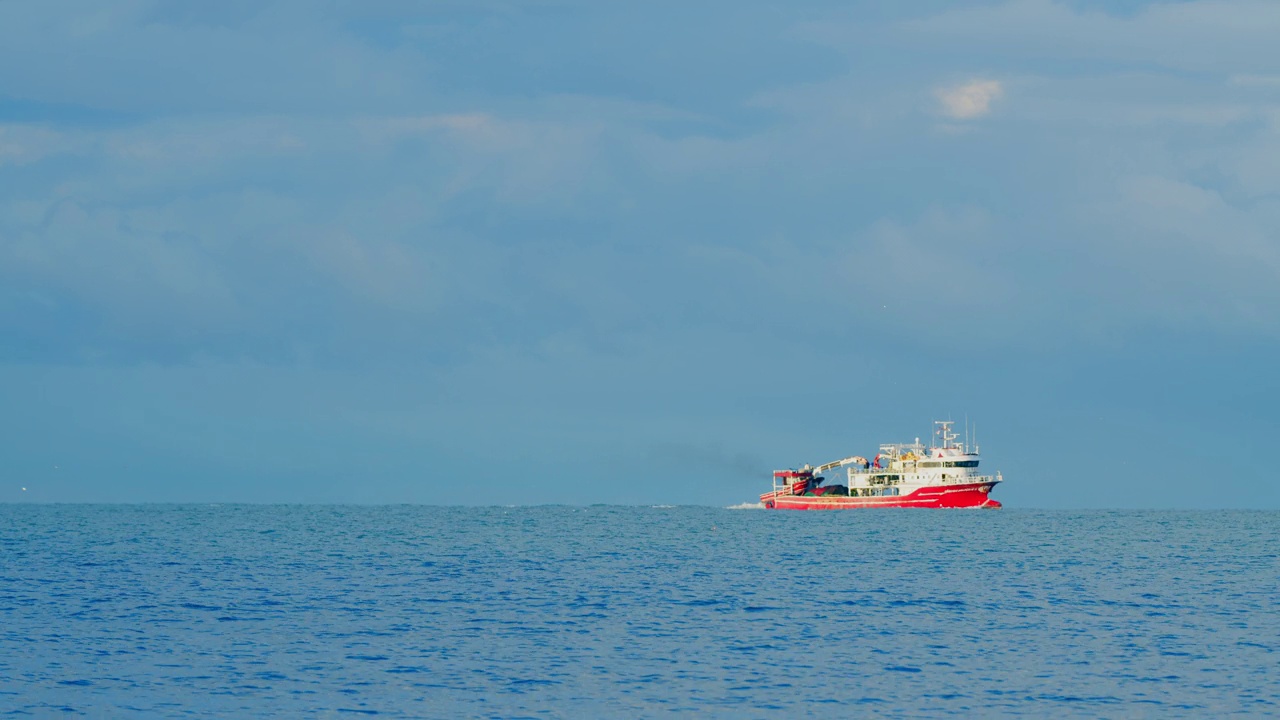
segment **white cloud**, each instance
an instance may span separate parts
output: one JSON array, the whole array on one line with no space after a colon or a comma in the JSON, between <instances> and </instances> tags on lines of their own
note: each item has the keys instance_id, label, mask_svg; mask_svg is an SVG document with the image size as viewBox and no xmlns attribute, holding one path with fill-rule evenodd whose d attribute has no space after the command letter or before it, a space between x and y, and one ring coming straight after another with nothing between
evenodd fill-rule
<instances>
[{"instance_id":1,"label":"white cloud","mask_svg":"<svg viewBox=\"0 0 1280 720\"><path fill-rule=\"evenodd\" d=\"M989 80L974 80L961 85L947 88L941 88L934 92L941 105L943 113L952 119L963 120L979 118L990 113L992 103L1003 95L1003 86L999 81Z\"/></svg>"},{"instance_id":2,"label":"white cloud","mask_svg":"<svg viewBox=\"0 0 1280 720\"><path fill-rule=\"evenodd\" d=\"M1104 60L1140 63L1144 68L1161 67L1236 74L1245 69L1263 76L1276 73L1273 48L1280 25L1280 4L1270 0L1210 0L1151 3L1129 16L1073 8L1071 3L1048 0L1009 0L1003 3L955 4L954 9L900 25L912 42L924 42L936 47L969 51L980 46L985 57L1008 55L1023 61L1045 58L1080 59L1094 65Z\"/></svg>"},{"instance_id":3,"label":"white cloud","mask_svg":"<svg viewBox=\"0 0 1280 720\"><path fill-rule=\"evenodd\" d=\"M1257 87L1280 88L1280 75L1255 75L1242 74L1238 75L1233 75L1229 80L1229 84L1234 86L1249 87Z\"/></svg>"},{"instance_id":4,"label":"white cloud","mask_svg":"<svg viewBox=\"0 0 1280 720\"><path fill-rule=\"evenodd\" d=\"M92 208L70 199L56 201L48 207L39 226L14 227L10 218L3 215L9 208L0 209L0 227L6 227L0 238L0 276L7 285L36 287L59 298L59 304L78 299L120 327L153 328L167 322L170 326L198 324L207 329L229 327L236 303L225 277L225 268L213 263L207 247L200 242L179 240L177 233L151 231L145 213L129 212L110 207Z\"/></svg>"},{"instance_id":5,"label":"white cloud","mask_svg":"<svg viewBox=\"0 0 1280 720\"><path fill-rule=\"evenodd\" d=\"M367 118L358 121L358 125L366 134L367 140L380 142L394 141L409 136L445 131L451 131L459 133L481 133L487 131L493 132L498 123L495 118L484 113L466 113L464 114L437 114Z\"/></svg>"},{"instance_id":6,"label":"white cloud","mask_svg":"<svg viewBox=\"0 0 1280 720\"><path fill-rule=\"evenodd\" d=\"M338 229L327 231L318 229L308 238L295 238L296 249L321 275L337 280L351 297L371 302L377 306L421 314L433 312L441 300L440 284L433 275L426 252L403 242L378 237L362 238Z\"/></svg>"},{"instance_id":7,"label":"white cloud","mask_svg":"<svg viewBox=\"0 0 1280 720\"><path fill-rule=\"evenodd\" d=\"M73 140L62 133L47 127L32 125L9 124L0 126L0 167L7 165L23 165L37 162L48 156L70 150L74 144Z\"/></svg>"},{"instance_id":8,"label":"white cloud","mask_svg":"<svg viewBox=\"0 0 1280 720\"><path fill-rule=\"evenodd\" d=\"M1220 330L1241 330L1274 334L1280 327L1272 309L1280 302L1280 253L1271 231L1277 216L1276 209L1260 203L1243 206L1231 205L1221 192L1174 177L1145 174L1118 178L1113 187L1113 198L1081 209L1099 233L1090 251L1092 293L1109 300L1110 318L1099 318L1099 322L1138 325L1155 323L1171 327L1210 326Z\"/></svg>"}]
</instances>

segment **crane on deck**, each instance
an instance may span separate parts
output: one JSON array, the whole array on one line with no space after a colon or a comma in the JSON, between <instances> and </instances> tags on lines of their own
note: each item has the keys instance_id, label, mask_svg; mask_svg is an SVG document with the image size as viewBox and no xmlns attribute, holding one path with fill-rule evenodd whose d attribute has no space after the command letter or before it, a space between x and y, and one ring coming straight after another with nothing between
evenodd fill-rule
<instances>
[{"instance_id":1,"label":"crane on deck","mask_svg":"<svg viewBox=\"0 0 1280 720\"><path fill-rule=\"evenodd\" d=\"M806 465L802 470L809 472L813 475L816 476L828 470L853 464L857 464L865 466L870 463L866 458L859 456L852 456L840 460L834 461L812 468Z\"/></svg>"}]
</instances>

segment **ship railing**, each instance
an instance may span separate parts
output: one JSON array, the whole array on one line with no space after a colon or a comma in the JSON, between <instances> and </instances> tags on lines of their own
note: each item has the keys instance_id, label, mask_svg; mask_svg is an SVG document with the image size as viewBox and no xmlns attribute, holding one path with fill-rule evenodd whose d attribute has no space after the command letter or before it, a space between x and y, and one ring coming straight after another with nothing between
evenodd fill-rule
<instances>
[{"instance_id":1,"label":"ship railing","mask_svg":"<svg viewBox=\"0 0 1280 720\"><path fill-rule=\"evenodd\" d=\"M971 484L989 482L1002 482L1002 476L998 473L994 475L948 475L944 477L933 476L929 478L941 484ZM849 475L849 487L878 487L902 484L905 475L914 475L910 473L893 472L900 479L885 483L854 482L856 480L865 480L872 474L864 471L858 471Z\"/></svg>"},{"instance_id":2,"label":"ship railing","mask_svg":"<svg viewBox=\"0 0 1280 720\"><path fill-rule=\"evenodd\" d=\"M972 475L962 476L959 475L955 476L950 476L940 479L943 484L966 484L988 482L994 482L999 481L998 476L988 475Z\"/></svg>"},{"instance_id":3,"label":"ship railing","mask_svg":"<svg viewBox=\"0 0 1280 720\"><path fill-rule=\"evenodd\" d=\"M778 492L790 489L791 485L782 479L775 477L773 480L773 488L774 492Z\"/></svg>"},{"instance_id":4,"label":"ship railing","mask_svg":"<svg viewBox=\"0 0 1280 720\"><path fill-rule=\"evenodd\" d=\"M966 468L954 468L950 467L940 468L936 467L930 468L923 468L906 461L901 465L898 465L896 460L894 465L885 465L879 468L873 465L865 468L860 465L855 465L848 468L848 472L852 474L876 474L889 473L920 472L924 470L938 470L948 472L948 473L963 469L972 469L973 465Z\"/></svg>"}]
</instances>

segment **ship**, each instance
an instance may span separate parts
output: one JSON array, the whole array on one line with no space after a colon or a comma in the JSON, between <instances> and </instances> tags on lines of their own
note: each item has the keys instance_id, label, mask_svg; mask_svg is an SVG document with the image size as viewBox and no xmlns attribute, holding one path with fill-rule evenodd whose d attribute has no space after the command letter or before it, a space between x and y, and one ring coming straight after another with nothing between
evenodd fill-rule
<instances>
[{"instance_id":1,"label":"ship","mask_svg":"<svg viewBox=\"0 0 1280 720\"><path fill-rule=\"evenodd\" d=\"M805 465L797 469L776 470L773 474L773 490L759 496L765 509L824 510L878 508L976 508L999 509L1003 504L990 497L991 490L1004 479L1001 474L981 475L978 470L980 455L976 441L971 445L968 437L961 443L957 434L952 431L953 421L935 421L935 442L927 449L917 437L913 443L884 444L873 458L853 456L817 466ZM847 483L829 482L822 473L844 469Z\"/></svg>"}]
</instances>

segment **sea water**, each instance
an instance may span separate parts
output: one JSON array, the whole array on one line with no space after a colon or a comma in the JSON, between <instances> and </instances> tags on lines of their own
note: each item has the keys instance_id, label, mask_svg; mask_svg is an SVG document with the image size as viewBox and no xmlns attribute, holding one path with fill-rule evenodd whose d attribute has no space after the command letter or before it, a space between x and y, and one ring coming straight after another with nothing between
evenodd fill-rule
<instances>
[{"instance_id":1,"label":"sea water","mask_svg":"<svg viewBox=\"0 0 1280 720\"><path fill-rule=\"evenodd\" d=\"M691 507L0 506L0 714L106 717L332 717L359 714L399 717L812 717L890 716L1164 717L1280 714L1280 512L1087 512L890 510L810 513Z\"/></svg>"}]
</instances>

